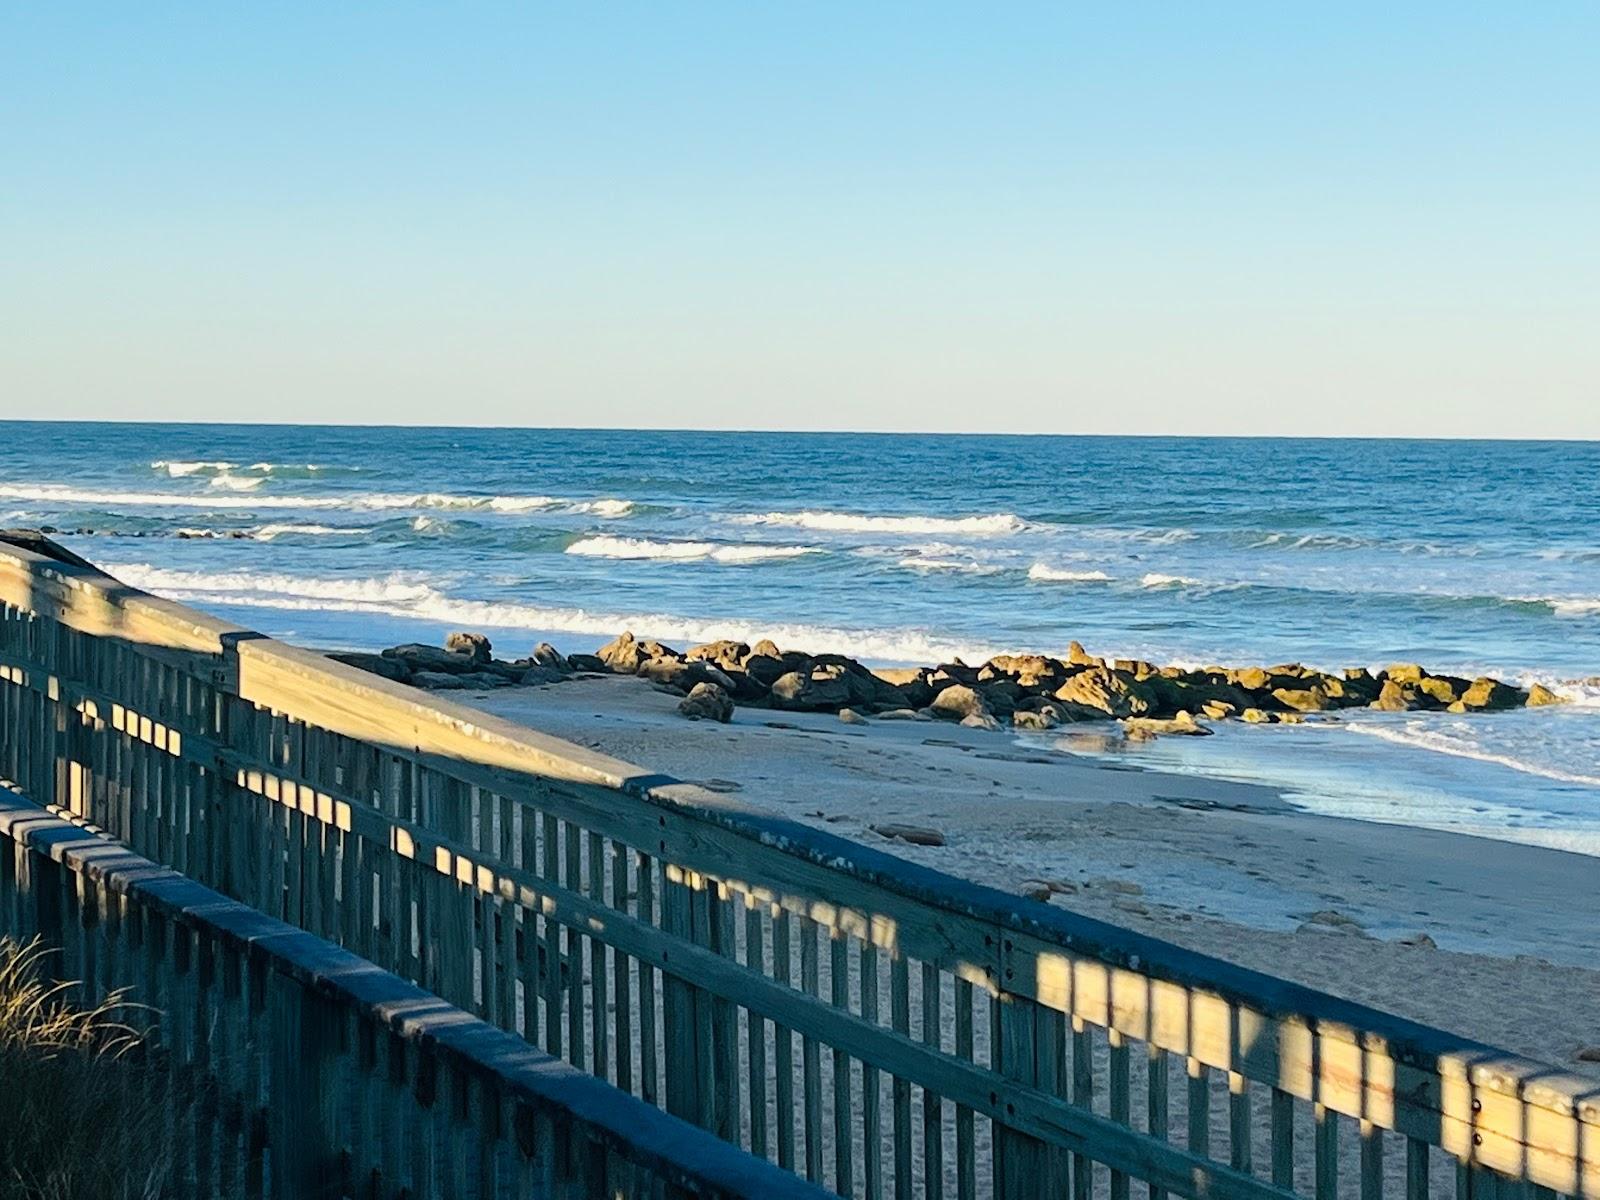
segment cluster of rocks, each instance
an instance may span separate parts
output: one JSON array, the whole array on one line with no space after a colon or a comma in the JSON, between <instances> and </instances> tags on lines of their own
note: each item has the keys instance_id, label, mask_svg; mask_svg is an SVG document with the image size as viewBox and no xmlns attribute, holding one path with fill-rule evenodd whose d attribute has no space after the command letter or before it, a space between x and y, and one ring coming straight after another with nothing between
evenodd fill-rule
<instances>
[{"instance_id":1,"label":"cluster of rocks","mask_svg":"<svg viewBox=\"0 0 1600 1200\"><path fill-rule=\"evenodd\" d=\"M493 657L491 640L482 633L457 632L449 634L442 648L418 643L401 644L378 653L346 652L330 653L329 658L390 679L428 690L472 689L480 690L518 685L528 686L555 683L588 674L603 673L607 668L593 655L564 656L548 643L539 643L529 657L508 661Z\"/></svg>"},{"instance_id":2,"label":"cluster of rocks","mask_svg":"<svg viewBox=\"0 0 1600 1200\"><path fill-rule=\"evenodd\" d=\"M600 672L636 676L683 697L679 710L689 718L728 721L736 705L782 710L835 712L843 719L950 720L969 727L1043 729L1080 721L1118 719L1129 736L1208 733L1201 720L1294 723L1311 714L1358 707L1390 711L1433 710L1466 713L1556 703L1560 698L1538 684L1527 690L1487 677L1472 679L1428 672L1416 664L1396 664L1375 672L1360 667L1333 674L1293 663L1267 667L1161 667L1139 660L1104 660L1072 642L1066 656L1002 655L974 667L958 660L933 667L873 670L846 656L782 650L772 642L714 641L682 651L625 632L592 655L563 656L546 642L528 658L505 662L493 658L488 638L479 633L454 633L442 649L414 644L395 647L378 655L338 654L340 660L423 688L474 688L557 682L581 673Z\"/></svg>"}]
</instances>

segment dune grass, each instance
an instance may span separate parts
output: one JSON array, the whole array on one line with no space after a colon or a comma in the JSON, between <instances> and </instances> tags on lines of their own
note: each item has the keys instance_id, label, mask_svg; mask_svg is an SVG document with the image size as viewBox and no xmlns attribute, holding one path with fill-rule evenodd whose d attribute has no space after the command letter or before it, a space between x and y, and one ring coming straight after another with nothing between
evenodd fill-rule
<instances>
[{"instance_id":1,"label":"dune grass","mask_svg":"<svg viewBox=\"0 0 1600 1200\"><path fill-rule=\"evenodd\" d=\"M48 968L52 950L38 940L22 943L0 938L0 1200L155 1200L168 1194L170 1150L154 1105L167 1102L158 1077L148 1066L142 1032L131 1023L139 1009L118 994L95 1006L75 1005L76 984L54 982Z\"/></svg>"}]
</instances>

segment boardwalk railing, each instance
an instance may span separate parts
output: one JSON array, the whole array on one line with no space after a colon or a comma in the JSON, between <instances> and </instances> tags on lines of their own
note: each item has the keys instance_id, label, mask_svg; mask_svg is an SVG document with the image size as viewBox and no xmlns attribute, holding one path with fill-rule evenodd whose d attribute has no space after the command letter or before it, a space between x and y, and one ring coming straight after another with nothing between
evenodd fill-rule
<instances>
[{"instance_id":1,"label":"boardwalk railing","mask_svg":"<svg viewBox=\"0 0 1600 1200\"><path fill-rule=\"evenodd\" d=\"M0 932L21 940L38 937L60 949L56 974L79 984L91 1004L123 989L159 1014L159 1032L141 1129L168 1150L171 1175L161 1196L318 1198L388 1196L688 1197L788 1196L819 1200L823 1193L549 1056L341 948L226 897L0 787ZM26 1078L4 1080L5 1087L26 1089Z\"/></svg>"},{"instance_id":2,"label":"boardwalk railing","mask_svg":"<svg viewBox=\"0 0 1600 1200\"><path fill-rule=\"evenodd\" d=\"M267 914L328 939L588 1072L845 1196L1104 1196L1286 1198L1565 1195L1600 1198L1600 1088L1591 1080L1082 917L956 879L352 669L123 586L87 567L0 544L0 769L23 793Z\"/></svg>"}]
</instances>

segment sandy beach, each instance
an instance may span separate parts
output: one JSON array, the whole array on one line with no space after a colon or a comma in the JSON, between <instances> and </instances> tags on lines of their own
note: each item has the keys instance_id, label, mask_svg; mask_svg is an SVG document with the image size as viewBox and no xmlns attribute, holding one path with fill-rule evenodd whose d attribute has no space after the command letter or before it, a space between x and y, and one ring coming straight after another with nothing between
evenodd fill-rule
<instances>
[{"instance_id":1,"label":"sandy beach","mask_svg":"<svg viewBox=\"0 0 1600 1200\"><path fill-rule=\"evenodd\" d=\"M454 693L455 698L550 733L946 871L1003 889L1022 891L1032 882L1055 883L1050 903L1600 1078L1600 1065L1579 1060L1580 1049L1600 1045L1600 949L1594 936L1596 862L1588 856L1443 832L1333 818L1301 812L1272 789L1106 763L1061 750L1043 739L918 720L844 724L835 716L740 708L729 725L687 721L676 713L678 698L636 678L608 676L537 687ZM943 834L944 847L887 841L869 827L888 823L917 825Z\"/></svg>"}]
</instances>

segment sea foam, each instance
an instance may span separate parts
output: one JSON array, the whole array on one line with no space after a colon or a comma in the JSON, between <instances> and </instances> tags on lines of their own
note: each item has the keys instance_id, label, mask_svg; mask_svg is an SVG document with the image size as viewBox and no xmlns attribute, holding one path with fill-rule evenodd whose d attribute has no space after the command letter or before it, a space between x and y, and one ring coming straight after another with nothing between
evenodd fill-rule
<instances>
[{"instance_id":1,"label":"sea foam","mask_svg":"<svg viewBox=\"0 0 1600 1200\"><path fill-rule=\"evenodd\" d=\"M579 500L548 496L478 496L441 493L352 493L304 496L257 494L233 496L211 492L187 493L89 490L54 484L0 484L0 498L58 505L82 504L99 506L164 507L215 509L287 509L365 511L434 509L483 511L510 514L550 511L593 514L605 517L625 516L632 511L633 501L618 499ZM254 489L264 479L222 475L210 482L221 491Z\"/></svg>"},{"instance_id":2,"label":"sea foam","mask_svg":"<svg viewBox=\"0 0 1600 1200\"><path fill-rule=\"evenodd\" d=\"M1029 580L1052 582L1108 582L1112 580L1112 576L1100 570L1074 570L1054 567L1041 562L1034 562L1027 572Z\"/></svg>"},{"instance_id":3,"label":"sea foam","mask_svg":"<svg viewBox=\"0 0 1600 1200\"><path fill-rule=\"evenodd\" d=\"M978 663L1009 648L955 640L915 628L857 628L640 612L611 612L572 607L476 600L449 595L434 583L406 573L377 578L336 580L265 572L192 572L157 567L147 563L106 564L107 572L135 587L188 603L293 611L379 614L461 626L611 637L628 628L639 634L688 644L728 638L751 643L769 637L783 647L842 653L876 663L934 663L959 658Z\"/></svg>"},{"instance_id":4,"label":"sea foam","mask_svg":"<svg viewBox=\"0 0 1600 1200\"><path fill-rule=\"evenodd\" d=\"M1505 767L1520 772L1560 782L1600 788L1600 776L1565 770L1558 767L1527 760L1499 750L1489 748L1467 738L1453 736L1446 730L1425 727L1419 722L1409 722L1399 727L1373 722L1352 722L1347 727L1351 732L1426 751Z\"/></svg>"},{"instance_id":5,"label":"sea foam","mask_svg":"<svg viewBox=\"0 0 1600 1200\"><path fill-rule=\"evenodd\" d=\"M820 552L817 547L746 544L734 545L697 541L657 541L645 539L607 536L596 536L581 539L567 547L565 553L576 556L614 559L694 561L709 560L724 563L744 564L793 558Z\"/></svg>"}]
</instances>

